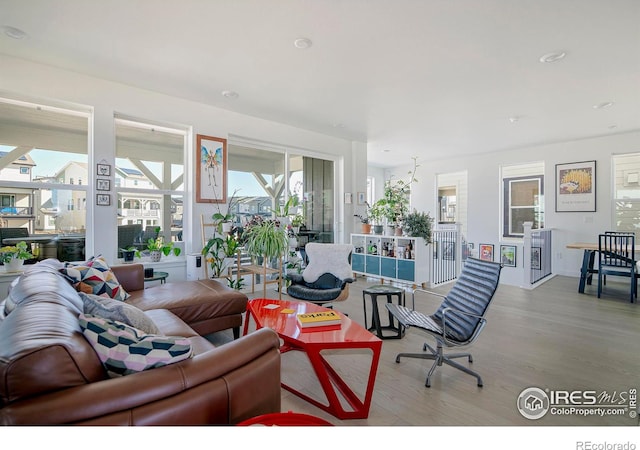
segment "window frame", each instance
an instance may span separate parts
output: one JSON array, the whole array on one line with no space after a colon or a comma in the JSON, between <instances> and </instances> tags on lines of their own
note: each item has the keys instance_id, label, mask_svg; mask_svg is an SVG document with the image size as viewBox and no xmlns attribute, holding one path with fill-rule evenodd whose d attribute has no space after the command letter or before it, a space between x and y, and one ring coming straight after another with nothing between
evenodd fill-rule
<instances>
[{"instance_id":1,"label":"window frame","mask_svg":"<svg viewBox=\"0 0 640 450\"><path fill-rule=\"evenodd\" d=\"M502 237L520 239L524 238L524 232L520 233L512 231L512 211L515 209L534 209L534 216L537 211L538 219L538 224L534 219L532 229L540 229L544 228L544 174L537 175L528 175L512 177L506 177L502 179L503 185L503 210ZM538 199L537 204L529 205L524 205L512 206L512 187L514 183L523 182L528 182L530 181L537 181L538 185Z\"/></svg>"}]
</instances>

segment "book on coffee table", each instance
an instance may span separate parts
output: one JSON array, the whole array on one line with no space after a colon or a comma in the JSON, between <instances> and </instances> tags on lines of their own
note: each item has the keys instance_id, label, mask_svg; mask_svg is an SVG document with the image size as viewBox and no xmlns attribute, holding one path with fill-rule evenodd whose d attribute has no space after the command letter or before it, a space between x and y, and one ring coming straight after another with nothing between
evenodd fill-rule
<instances>
[{"instance_id":1,"label":"book on coffee table","mask_svg":"<svg viewBox=\"0 0 640 450\"><path fill-rule=\"evenodd\" d=\"M336 312L332 311L327 311L325 312L305 313L296 315L298 322L302 328L317 327L321 327L335 325L339 325L341 322L341 318Z\"/></svg>"}]
</instances>

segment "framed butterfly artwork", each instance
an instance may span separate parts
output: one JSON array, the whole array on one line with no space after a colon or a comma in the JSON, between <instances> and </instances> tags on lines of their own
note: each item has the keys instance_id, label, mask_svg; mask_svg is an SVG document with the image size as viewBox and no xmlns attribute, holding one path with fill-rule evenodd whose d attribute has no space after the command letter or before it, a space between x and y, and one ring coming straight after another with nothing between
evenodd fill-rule
<instances>
[{"instance_id":1,"label":"framed butterfly artwork","mask_svg":"<svg viewBox=\"0 0 640 450\"><path fill-rule=\"evenodd\" d=\"M196 145L196 200L199 203L226 203L227 185L227 143L226 139L202 135L198 134Z\"/></svg>"}]
</instances>

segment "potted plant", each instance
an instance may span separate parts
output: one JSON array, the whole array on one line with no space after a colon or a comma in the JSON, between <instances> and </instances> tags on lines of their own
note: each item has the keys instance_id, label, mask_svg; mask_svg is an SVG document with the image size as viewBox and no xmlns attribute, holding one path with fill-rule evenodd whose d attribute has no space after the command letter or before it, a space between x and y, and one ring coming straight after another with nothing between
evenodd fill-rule
<instances>
[{"instance_id":1,"label":"potted plant","mask_svg":"<svg viewBox=\"0 0 640 450\"><path fill-rule=\"evenodd\" d=\"M370 219L373 223L373 230L375 234L382 234L383 230L383 225L382 221L384 216L383 214L384 212L382 207L377 202L372 205L369 212Z\"/></svg>"},{"instance_id":2,"label":"potted plant","mask_svg":"<svg viewBox=\"0 0 640 450\"><path fill-rule=\"evenodd\" d=\"M248 253L257 257L274 258L278 258L285 254L288 248L288 240L287 235L284 229L280 227L276 227L274 222L270 220L263 220L250 225L245 230L243 234L245 241L245 247Z\"/></svg>"},{"instance_id":3,"label":"potted plant","mask_svg":"<svg viewBox=\"0 0 640 450\"><path fill-rule=\"evenodd\" d=\"M422 237L427 245L432 242L432 227L434 219L430 217L429 213L419 212L414 209L414 211L404 216L402 227L404 232L406 232L408 236L415 237Z\"/></svg>"},{"instance_id":4,"label":"potted plant","mask_svg":"<svg viewBox=\"0 0 640 450\"><path fill-rule=\"evenodd\" d=\"M167 242L164 241L164 237L160 235L160 227L157 227L158 237L155 239L152 238L148 240L147 245L147 249L149 250L152 263L160 261L162 255L168 256L172 251L175 256L179 256L181 252L181 248L175 247L173 241Z\"/></svg>"},{"instance_id":5,"label":"potted plant","mask_svg":"<svg viewBox=\"0 0 640 450\"><path fill-rule=\"evenodd\" d=\"M5 266L7 272L15 272L20 270L26 259L34 258L33 254L28 251L28 247L25 241L20 241L14 246L7 246L0 248L0 256L2 261Z\"/></svg>"},{"instance_id":6,"label":"potted plant","mask_svg":"<svg viewBox=\"0 0 640 450\"><path fill-rule=\"evenodd\" d=\"M370 215L370 205L366 202L365 201L366 209L365 214L354 214L354 217L356 217L360 220L362 228L361 232L364 234L370 234L371 232Z\"/></svg>"},{"instance_id":7,"label":"potted plant","mask_svg":"<svg viewBox=\"0 0 640 450\"><path fill-rule=\"evenodd\" d=\"M304 225L304 219L303 215L299 214L297 214L291 219L291 224L293 231L296 235L300 232L300 227Z\"/></svg>"},{"instance_id":8,"label":"potted plant","mask_svg":"<svg viewBox=\"0 0 640 450\"><path fill-rule=\"evenodd\" d=\"M217 205L217 211L212 215L212 219L216 225L216 229L221 233L230 233L232 228L233 222L235 215L232 211L235 205L236 201L236 196L238 189L236 189L231 196L229 201L226 206L226 211L224 214L218 203Z\"/></svg>"},{"instance_id":9,"label":"potted plant","mask_svg":"<svg viewBox=\"0 0 640 450\"><path fill-rule=\"evenodd\" d=\"M121 248L120 250L123 256L123 261L126 262L132 262L136 256L140 259L141 255L139 251L136 247L131 246L127 248Z\"/></svg>"},{"instance_id":10,"label":"potted plant","mask_svg":"<svg viewBox=\"0 0 640 450\"><path fill-rule=\"evenodd\" d=\"M409 211L409 200L410 188L413 183L417 181L415 174L418 166L417 161L417 157L413 157L414 165L412 170L408 172L410 176L408 181L402 180L394 181L391 179L385 181L383 194L383 198L377 202L382 210L384 216L387 220L387 225L395 230L395 235L402 235L401 223L404 217Z\"/></svg>"},{"instance_id":11,"label":"potted plant","mask_svg":"<svg viewBox=\"0 0 640 450\"><path fill-rule=\"evenodd\" d=\"M200 253L205 256L206 260L210 265L212 273L212 278L221 278L227 272L229 267L233 264L236 255L240 247L240 243L236 235L228 234L223 238L218 236L211 237Z\"/></svg>"}]
</instances>

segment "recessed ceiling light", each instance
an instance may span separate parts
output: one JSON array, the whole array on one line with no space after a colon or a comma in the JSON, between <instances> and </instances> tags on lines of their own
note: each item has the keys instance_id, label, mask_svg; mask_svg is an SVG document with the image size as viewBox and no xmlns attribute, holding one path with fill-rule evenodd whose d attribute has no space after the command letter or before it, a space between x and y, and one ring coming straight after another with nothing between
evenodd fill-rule
<instances>
[{"instance_id":1,"label":"recessed ceiling light","mask_svg":"<svg viewBox=\"0 0 640 450\"><path fill-rule=\"evenodd\" d=\"M221 93L224 97L232 99L236 99L240 96L239 95L237 92L229 90L225 90Z\"/></svg>"},{"instance_id":2,"label":"recessed ceiling light","mask_svg":"<svg viewBox=\"0 0 640 450\"><path fill-rule=\"evenodd\" d=\"M612 102L604 102L594 105L593 106L594 109L605 109L609 108L615 104Z\"/></svg>"},{"instance_id":3,"label":"recessed ceiling light","mask_svg":"<svg viewBox=\"0 0 640 450\"><path fill-rule=\"evenodd\" d=\"M392 151L389 149L385 149L384 148L383 152L387 153Z\"/></svg>"},{"instance_id":4,"label":"recessed ceiling light","mask_svg":"<svg viewBox=\"0 0 640 450\"><path fill-rule=\"evenodd\" d=\"M297 48L302 49L306 49L312 46L312 42L310 39L306 38L299 38L294 41L294 46Z\"/></svg>"},{"instance_id":5,"label":"recessed ceiling light","mask_svg":"<svg viewBox=\"0 0 640 450\"><path fill-rule=\"evenodd\" d=\"M618 128L617 127L617 125L611 125L607 128L611 130Z\"/></svg>"},{"instance_id":6,"label":"recessed ceiling light","mask_svg":"<svg viewBox=\"0 0 640 450\"><path fill-rule=\"evenodd\" d=\"M27 37L27 33L17 28L9 26L3 26L2 28L6 36L10 37L10 38L19 40L24 38Z\"/></svg>"},{"instance_id":7,"label":"recessed ceiling light","mask_svg":"<svg viewBox=\"0 0 640 450\"><path fill-rule=\"evenodd\" d=\"M540 57L539 61L543 63L552 63L558 61L562 59L566 56L566 52L554 52L552 53L548 53Z\"/></svg>"},{"instance_id":8,"label":"recessed ceiling light","mask_svg":"<svg viewBox=\"0 0 640 450\"><path fill-rule=\"evenodd\" d=\"M520 120L520 116L513 116L509 118L509 120L511 123L515 123L519 121Z\"/></svg>"},{"instance_id":9,"label":"recessed ceiling light","mask_svg":"<svg viewBox=\"0 0 640 450\"><path fill-rule=\"evenodd\" d=\"M338 128L344 128L345 126L344 124L340 123L333 123L333 127Z\"/></svg>"}]
</instances>

